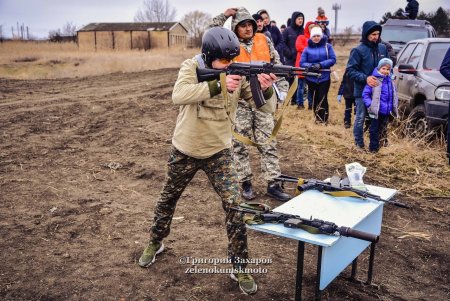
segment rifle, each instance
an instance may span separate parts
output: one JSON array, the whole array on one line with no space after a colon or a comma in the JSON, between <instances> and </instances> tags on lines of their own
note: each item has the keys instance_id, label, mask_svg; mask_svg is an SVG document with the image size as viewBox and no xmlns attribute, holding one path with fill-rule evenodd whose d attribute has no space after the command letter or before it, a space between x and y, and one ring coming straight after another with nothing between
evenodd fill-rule
<instances>
[{"instance_id":1,"label":"rifle","mask_svg":"<svg viewBox=\"0 0 450 301\"><path fill-rule=\"evenodd\" d=\"M403 208L411 208L406 204L392 200L383 200L380 196L372 194L366 191L359 190L352 187L348 184L344 184L340 183L340 178L336 181L335 177L332 177L331 182L326 182L315 179L307 179L297 178L289 176L282 175L274 179L283 182L290 182L297 183L297 189L300 193L309 190L313 189L317 190L321 192L352 192L354 196L366 199L368 198L394 205Z\"/></svg>"},{"instance_id":2,"label":"rifle","mask_svg":"<svg viewBox=\"0 0 450 301\"><path fill-rule=\"evenodd\" d=\"M277 76L288 77L303 75L321 77L320 73L309 72L307 69L282 65L276 65L272 63L232 63L225 69L197 68L197 77L199 82L215 80L220 80L220 74L224 72L228 75L231 74L245 76L249 80L252 93L256 108L259 108L265 104L266 104L259 82L257 78L257 74L265 73L267 74L272 73Z\"/></svg>"},{"instance_id":3,"label":"rifle","mask_svg":"<svg viewBox=\"0 0 450 301\"><path fill-rule=\"evenodd\" d=\"M254 216L253 220L257 223L265 223L270 222L283 223L284 226L290 228L302 228L309 232L331 235L351 237L371 242L378 242L379 236L374 234L353 229L349 227L338 226L334 223L317 219L306 219L296 215L287 214L270 211L270 210L262 212L258 210L254 210L241 207L232 207L229 209L239 212L253 214Z\"/></svg>"}]
</instances>

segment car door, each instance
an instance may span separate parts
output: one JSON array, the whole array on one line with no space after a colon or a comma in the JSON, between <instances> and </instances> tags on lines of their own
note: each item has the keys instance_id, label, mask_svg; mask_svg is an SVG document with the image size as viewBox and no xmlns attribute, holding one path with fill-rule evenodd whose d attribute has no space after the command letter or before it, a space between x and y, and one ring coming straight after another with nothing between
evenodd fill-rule
<instances>
[{"instance_id":1,"label":"car door","mask_svg":"<svg viewBox=\"0 0 450 301\"><path fill-rule=\"evenodd\" d=\"M402 64L407 64L409 59L410 59L411 55L417 44L418 43L410 43L404 48L399 57L395 69L397 72L395 72L397 77L396 80L397 92L399 100L401 106L408 105L411 98L408 94L409 89L408 85L408 81L410 81L413 76L408 74L400 73L398 71L398 66Z\"/></svg>"},{"instance_id":2,"label":"car door","mask_svg":"<svg viewBox=\"0 0 450 301\"><path fill-rule=\"evenodd\" d=\"M419 85L422 79L416 75L408 74L404 74L404 78L403 80L404 84L407 89L405 99L409 105L411 109L415 106L414 101L415 96L420 92L423 94L423 91L419 91L421 89ZM412 66L415 69L423 69L419 65L419 63L424 56L425 51L425 47L423 43L418 43L407 62L407 64Z\"/></svg>"}]
</instances>

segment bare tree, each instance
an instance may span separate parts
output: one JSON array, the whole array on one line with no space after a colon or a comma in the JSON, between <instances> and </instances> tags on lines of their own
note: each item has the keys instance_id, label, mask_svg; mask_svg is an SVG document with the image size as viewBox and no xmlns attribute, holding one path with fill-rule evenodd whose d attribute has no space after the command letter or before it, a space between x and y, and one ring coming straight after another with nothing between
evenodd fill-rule
<instances>
[{"instance_id":1,"label":"bare tree","mask_svg":"<svg viewBox=\"0 0 450 301\"><path fill-rule=\"evenodd\" d=\"M351 36L353 32L353 25L345 28L340 41L342 46L344 46L351 40Z\"/></svg>"},{"instance_id":2,"label":"bare tree","mask_svg":"<svg viewBox=\"0 0 450 301\"><path fill-rule=\"evenodd\" d=\"M4 37L3 34L3 25L0 25L0 42L3 42Z\"/></svg>"},{"instance_id":3,"label":"bare tree","mask_svg":"<svg viewBox=\"0 0 450 301\"><path fill-rule=\"evenodd\" d=\"M188 35L191 40L191 46L200 47L203 34L209 22L211 21L212 17L210 14L206 13L196 10L188 13L182 18L181 23L185 26L188 31Z\"/></svg>"},{"instance_id":4,"label":"bare tree","mask_svg":"<svg viewBox=\"0 0 450 301\"><path fill-rule=\"evenodd\" d=\"M75 36L76 34L76 27L72 22L68 22L64 25L63 26L61 31L62 35L67 36Z\"/></svg>"},{"instance_id":5,"label":"bare tree","mask_svg":"<svg viewBox=\"0 0 450 301\"><path fill-rule=\"evenodd\" d=\"M171 6L168 0L144 0L143 7L142 9L138 10L134 18L134 22L170 22L175 20L176 14L176 9Z\"/></svg>"},{"instance_id":6,"label":"bare tree","mask_svg":"<svg viewBox=\"0 0 450 301\"><path fill-rule=\"evenodd\" d=\"M54 42L62 42L63 38L62 39L63 34L62 34L60 29L56 29L58 30L51 30L49 31L49 35L48 37L49 41Z\"/></svg>"},{"instance_id":7,"label":"bare tree","mask_svg":"<svg viewBox=\"0 0 450 301\"><path fill-rule=\"evenodd\" d=\"M55 30L50 30L49 33L48 37L51 42L76 41L76 27L72 22L68 22L62 26L62 28L63 29L59 28Z\"/></svg>"}]
</instances>

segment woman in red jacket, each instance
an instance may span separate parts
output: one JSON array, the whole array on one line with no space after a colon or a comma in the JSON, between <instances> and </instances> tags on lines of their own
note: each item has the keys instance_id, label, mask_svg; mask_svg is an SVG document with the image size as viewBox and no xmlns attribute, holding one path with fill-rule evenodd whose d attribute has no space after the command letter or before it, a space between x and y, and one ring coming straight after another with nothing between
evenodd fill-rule
<instances>
[{"instance_id":1,"label":"woman in red jacket","mask_svg":"<svg viewBox=\"0 0 450 301\"><path fill-rule=\"evenodd\" d=\"M295 67L300 67L300 59L304 49L308 46L308 40L310 37L310 31L313 27L318 26L314 21L308 21L304 29L304 34L297 37L295 45L296 46L297 54L295 65ZM304 108L304 94L305 80L304 76L298 76L297 104L297 108L303 110ZM312 109L312 98L310 98L308 93L308 109Z\"/></svg>"}]
</instances>

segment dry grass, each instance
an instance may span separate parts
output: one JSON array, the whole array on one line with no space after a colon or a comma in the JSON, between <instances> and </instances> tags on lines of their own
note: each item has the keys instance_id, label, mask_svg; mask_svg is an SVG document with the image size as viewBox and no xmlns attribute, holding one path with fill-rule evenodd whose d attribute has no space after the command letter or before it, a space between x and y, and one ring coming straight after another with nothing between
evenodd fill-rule
<instances>
[{"instance_id":1,"label":"dry grass","mask_svg":"<svg viewBox=\"0 0 450 301\"><path fill-rule=\"evenodd\" d=\"M401 133L401 128L389 130L390 147L382 148L378 154L360 153L354 147L352 131L343 127L344 104L338 105L336 98L339 83L334 83L331 87L329 94L330 112L330 120L327 126L315 125L311 111L298 111L293 107L289 108L279 136L280 144L286 139L291 139L299 148L297 158L282 158L288 160L294 165L309 170L311 174L342 174L346 163L357 161L368 168L366 175L368 182L399 189L403 194L418 197L422 197L431 202L435 197L450 197L450 170L445 153L445 144L443 139L434 139L431 143L427 140L407 139ZM0 77L26 79L73 77L82 77L117 72L132 72L172 67L177 68L184 59L191 57L199 50L165 50L112 52L79 52L76 44L30 43L11 42L0 44ZM342 77L350 50L354 45L348 45L344 47L336 46L338 61L336 68Z\"/></svg>"},{"instance_id":2,"label":"dry grass","mask_svg":"<svg viewBox=\"0 0 450 301\"><path fill-rule=\"evenodd\" d=\"M290 107L281 130L281 136L298 141L299 150L297 158L291 158L295 165L308 170L313 174L317 173L330 175L337 174L342 176L345 172L345 164L353 162L359 162L367 168L366 177L368 182L397 189L405 195L424 198L424 203L436 197L450 198L450 170L446 156L446 145L442 136L432 140L426 139L413 139L405 137L402 132L404 124L397 128L390 126L388 138L390 145L382 149L376 154L361 152L355 149L352 129L345 129L343 123L345 104L337 104L337 94L340 83L332 83L328 96L330 108L330 117L328 126L315 124L312 111L298 111L294 106ZM338 59L336 68L341 76L343 75L349 52L353 45L343 47L335 46ZM368 135L365 139L368 145ZM337 171L336 166L340 167Z\"/></svg>"},{"instance_id":3,"label":"dry grass","mask_svg":"<svg viewBox=\"0 0 450 301\"><path fill-rule=\"evenodd\" d=\"M76 43L23 42L13 41L0 44L0 77L20 79L45 79L66 78L83 77L118 72L134 72L164 68L178 68L183 60L196 54L198 50L192 49L184 50L180 49L172 50L161 50L141 51L137 50L129 51L101 51L95 52L79 51Z\"/></svg>"}]
</instances>

